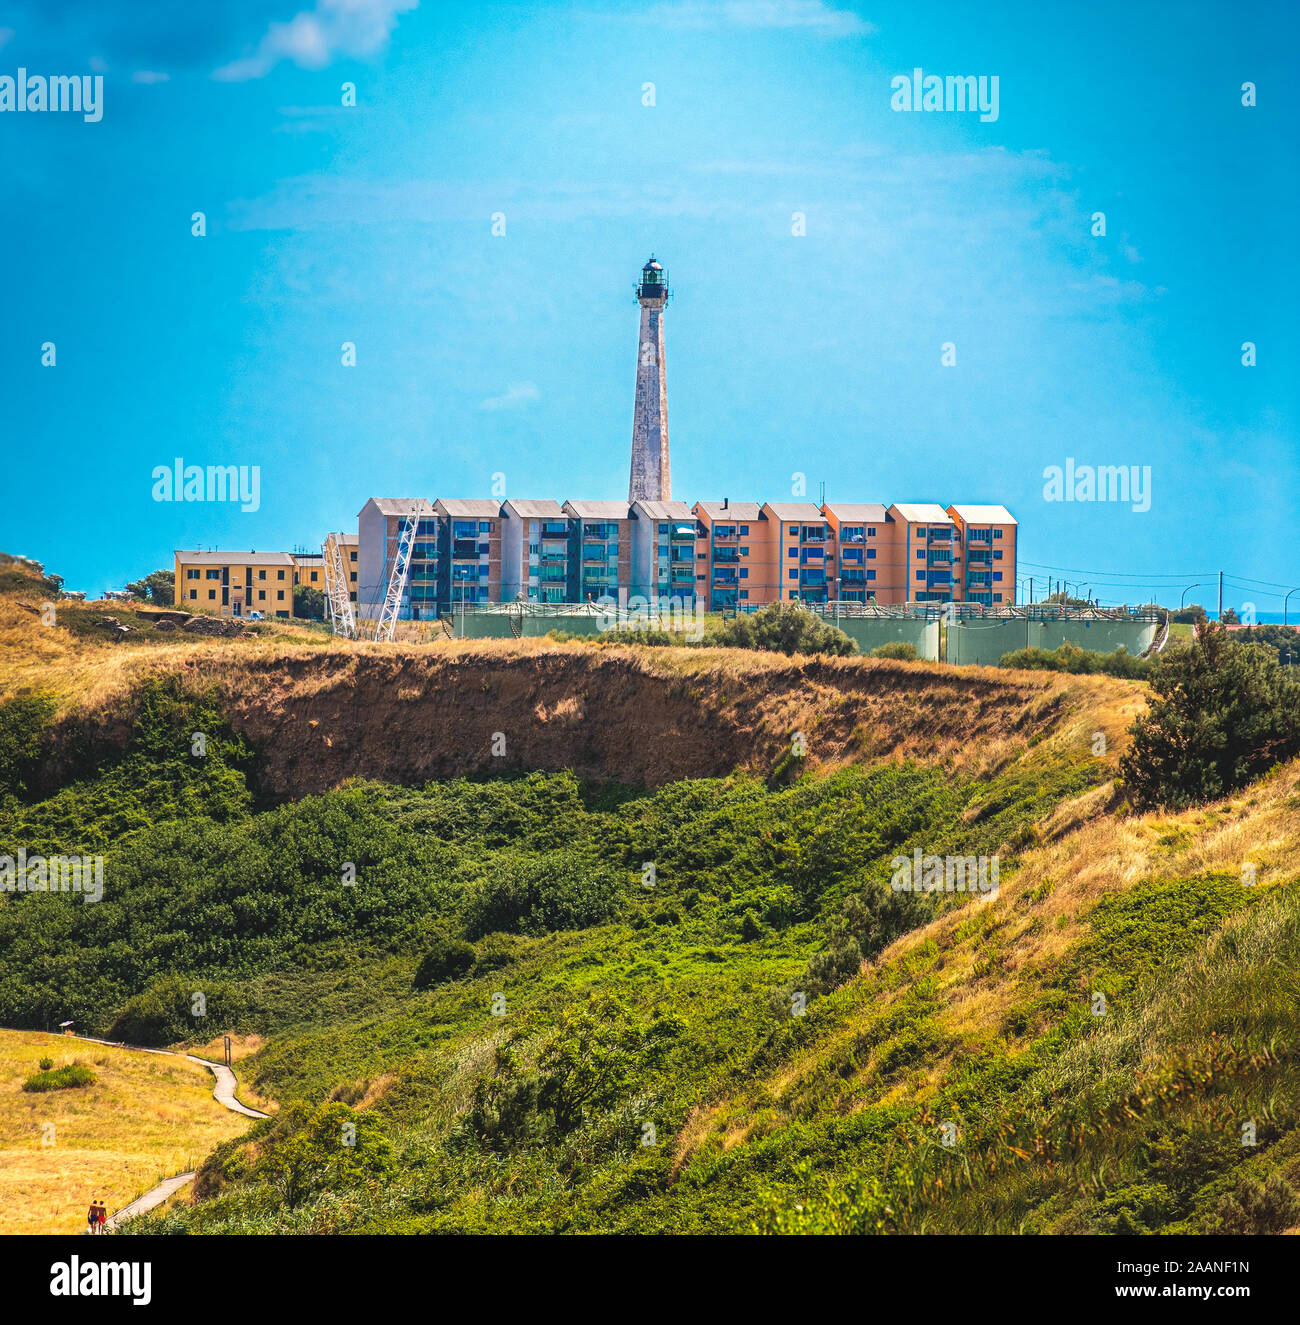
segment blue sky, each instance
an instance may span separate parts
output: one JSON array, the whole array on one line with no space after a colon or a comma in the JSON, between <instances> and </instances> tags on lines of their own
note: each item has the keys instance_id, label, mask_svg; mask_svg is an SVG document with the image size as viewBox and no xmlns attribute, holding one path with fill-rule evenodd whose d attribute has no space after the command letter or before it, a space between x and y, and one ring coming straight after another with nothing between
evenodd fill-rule
<instances>
[{"instance_id":1,"label":"blue sky","mask_svg":"<svg viewBox=\"0 0 1300 1325\"><path fill-rule=\"evenodd\" d=\"M7 268L0 331L0 448L6 480L0 548L37 557L75 586L97 591L171 562L172 547L293 548L347 527L370 495L487 496L498 471L510 496L617 497L626 494L636 347L635 273L652 250L669 268L675 291L666 322L674 495L686 499L790 499L794 472L833 500L1003 502L1020 518L1022 571L1088 581L1104 602L1164 598L1222 568L1231 576L1226 601L1278 609L1271 586L1300 584L1297 382L1295 7L1276 3L870 3L835 0L664 0L663 4L433 4L426 0L240 0L217 7L0 1L0 75L103 73L104 119L90 125L74 114L0 114L0 248ZM152 469L184 461L261 466L261 506L154 502ZM891 111L891 78L920 66L927 74L999 76L999 116ZM1150 466L1152 506L1044 501L1045 466L1080 464ZM191 236L192 212L207 214L207 237ZM356 343L356 367L339 363L343 341ZM1241 366L1244 341L1257 344L1257 366Z\"/></svg>"}]
</instances>

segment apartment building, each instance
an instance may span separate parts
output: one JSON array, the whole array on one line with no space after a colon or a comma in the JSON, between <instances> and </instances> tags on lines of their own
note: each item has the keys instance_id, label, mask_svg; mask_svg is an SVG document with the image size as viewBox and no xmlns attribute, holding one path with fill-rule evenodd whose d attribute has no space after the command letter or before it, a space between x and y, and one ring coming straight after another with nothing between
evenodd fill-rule
<instances>
[{"instance_id":1,"label":"apartment building","mask_svg":"<svg viewBox=\"0 0 1300 1325\"><path fill-rule=\"evenodd\" d=\"M619 597L698 599L710 611L744 610L777 601L817 604L839 601L885 605L971 601L992 606L1014 603L1018 533L1016 521L1004 506L924 503L866 504L787 502L783 503L639 501L465 500L373 499L358 516L360 615L374 617L383 601L403 524L415 509L420 515L401 617L432 617L463 603L507 602L519 597L542 603L584 603Z\"/></svg>"},{"instance_id":2,"label":"apartment building","mask_svg":"<svg viewBox=\"0 0 1300 1325\"><path fill-rule=\"evenodd\" d=\"M821 509L828 527L827 560L828 589L830 601L865 603L886 601L879 596L887 586L886 553L891 547L886 508L879 504L826 503Z\"/></svg>"},{"instance_id":3,"label":"apartment building","mask_svg":"<svg viewBox=\"0 0 1300 1325\"><path fill-rule=\"evenodd\" d=\"M385 599L391 570L406 520L414 513L418 519L413 544L408 586L399 611L401 619L431 618L437 615L439 556L437 538L437 522L432 504L424 498L370 498L358 514L358 615L365 619L377 619Z\"/></svg>"},{"instance_id":4,"label":"apartment building","mask_svg":"<svg viewBox=\"0 0 1300 1325\"><path fill-rule=\"evenodd\" d=\"M438 520L438 610L453 609L458 603L501 602L502 555L500 502L489 499L438 499L433 508Z\"/></svg>"},{"instance_id":5,"label":"apartment building","mask_svg":"<svg viewBox=\"0 0 1300 1325\"><path fill-rule=\"evenodd\" d=\"M174 555L175 598L177 607L228 617L246 617L254 610L267 617L292 618L294 614L293 595L298 566L292 553L285 552L175 550ZM304 558L305 567L311 558Z\"/></svg>"},{"instance_id":6,"label":"apartment building","mask_svg":"<svg viewBox=\"0 0 1300 1325\"><path fill-rule=\"evenodd\" d=\"M724 611L764 604L772 600L771 587L776 571L761 509L757 503L697 502L690 510L697 520L696 567L697 594L706 600L708 611Z\"/></svg>"},{"instance_id":7,"label":"apartment building","mask_svg":"<svg viewBox=\"0 0 1300 1325\"><path fill-rule=\"evenodd\" d=\"M652 601L675 600L691 606L695 601L697 592L696 546L698 526L686 502L639 500L631 506L631 578L629 597L643 597Z\"/></svg>"},{"instance_id":8,"label":"apartment building","mask_svg":"<svg viewBox=\"0 0 1300 1325\"><path fill-rule=\"evenodd\" d=\"M815 604L828 602L827 556L829 523L820 508L811 502L766 503L761 509L766 525L768 545L775 550L776 574L774 600Z\"/></svg>"},{"instance_id":9,"label":"apartment building","mask_svg":"<svg viewBox=\"0 0 1300 1325\"><path fill-rule=\"evenodd\" d=\"M947 512L953 521L958 545L964 550L964 601L990 606L1015 603L1017 540L1017 521L1003 505L949 505Z\"/></svg>"},{"instance_id":10,"label":"apartment building","mask_svg":"<svg viewBox=\"0 0 1300 1325\"><path fill-rule=\"evenodd\" d=\"M501 506L501 534L502 556L501 601L510 602L521 597L530 602L562 601L562 593L568 582L568 521L559 503L553 500L511 499ZM561 597L543 597L544 592L549 594L560 593ZM543 541L547 549L543 566Z\"/></svg>"},{"instance_id":11,"label":"apartment building","mask_svg":"<svg viewBox=\"0 0 1300 1325\"><path fill-rule=\"evenodd\" d=\"M562 601L577 603L599 602L604 599L617 600L619 587L628 587L632 578L630 508L628 502L608 501L565 501L562 509L569 519L569 549L567 595Z\"/></svg>"}]
</instances>

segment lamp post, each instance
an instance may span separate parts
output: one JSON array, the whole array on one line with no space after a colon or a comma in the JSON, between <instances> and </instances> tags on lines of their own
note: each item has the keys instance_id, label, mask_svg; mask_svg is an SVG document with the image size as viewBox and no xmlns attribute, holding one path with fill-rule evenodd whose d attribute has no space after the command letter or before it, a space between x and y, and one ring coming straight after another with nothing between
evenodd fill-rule
<instances>
[{"instance_id":1,"label":"lamp post","mask_svg":"<svg viewBox=\"0 0 1300 1325\"><path fill-rule=\"evenodd\" d=\"M1290 590L1284 597L1283 622L1284 627L1287 623L1287 606L1290 596L1295 593L1300 592L1300 585L1298 587Z\"/></svg>"},{"instance_id":2,"label":"lamp post","mask_svg":"<svg viewBox=\"0 0 1300 1325\"><path fill-rule=\"evenodd\" d=\"M1205 587L1205 582L1200 582L1186 587L1180 596L1180 600L1179 611L1183 610L1186 594L1196 587Z\"/></svg>"}]
</instances>

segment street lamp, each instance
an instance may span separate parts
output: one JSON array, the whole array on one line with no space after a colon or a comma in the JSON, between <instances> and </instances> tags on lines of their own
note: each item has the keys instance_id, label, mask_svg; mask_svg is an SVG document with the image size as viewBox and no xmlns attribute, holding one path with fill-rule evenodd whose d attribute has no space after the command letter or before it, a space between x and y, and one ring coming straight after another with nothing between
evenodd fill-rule
<instances>
[{"instance_id":1,"label":"street lamp","mask_svg":"<svg viewBox=\"0 0 1300 1325\"><path fill-rule=\"evenodd\" d=\"M1196 587L1206 587L1206 582L1201 582L1186 587L1180 596L1180 600L1179 611L1183 610L1186 594Z\"/></svg>"},{"instance_id":2,"label":"street lamp","mask_svg":"<svg viewBox=\"0 0 1300 1325\"><path fill-rule=\"evenodd\" d=\"M1283 625L1287 625L1287 606L1290 596L1295 593L1300 592L1300 586L1289 591L1284 598Z\"/></svg>"}]
</instances>

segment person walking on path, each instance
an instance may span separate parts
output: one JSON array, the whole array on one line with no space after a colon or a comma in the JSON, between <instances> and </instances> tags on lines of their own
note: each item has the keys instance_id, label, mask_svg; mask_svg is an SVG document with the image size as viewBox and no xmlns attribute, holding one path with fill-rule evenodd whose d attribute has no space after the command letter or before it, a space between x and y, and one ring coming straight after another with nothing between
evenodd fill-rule
<instances>
[{"instance_id":1,"label":"person walking on path","mask_svg":"<svg viewBox=\"0 0 1300 1325\"><path fill-rule=\"evenodd\" d=\"M87 1217L88 1233L93 1234L97 1233L98 1223L98 1217L99 1209L96 1198L92 1198L92 1201L89 1207Z\"/></svg>"}]
</instances>

